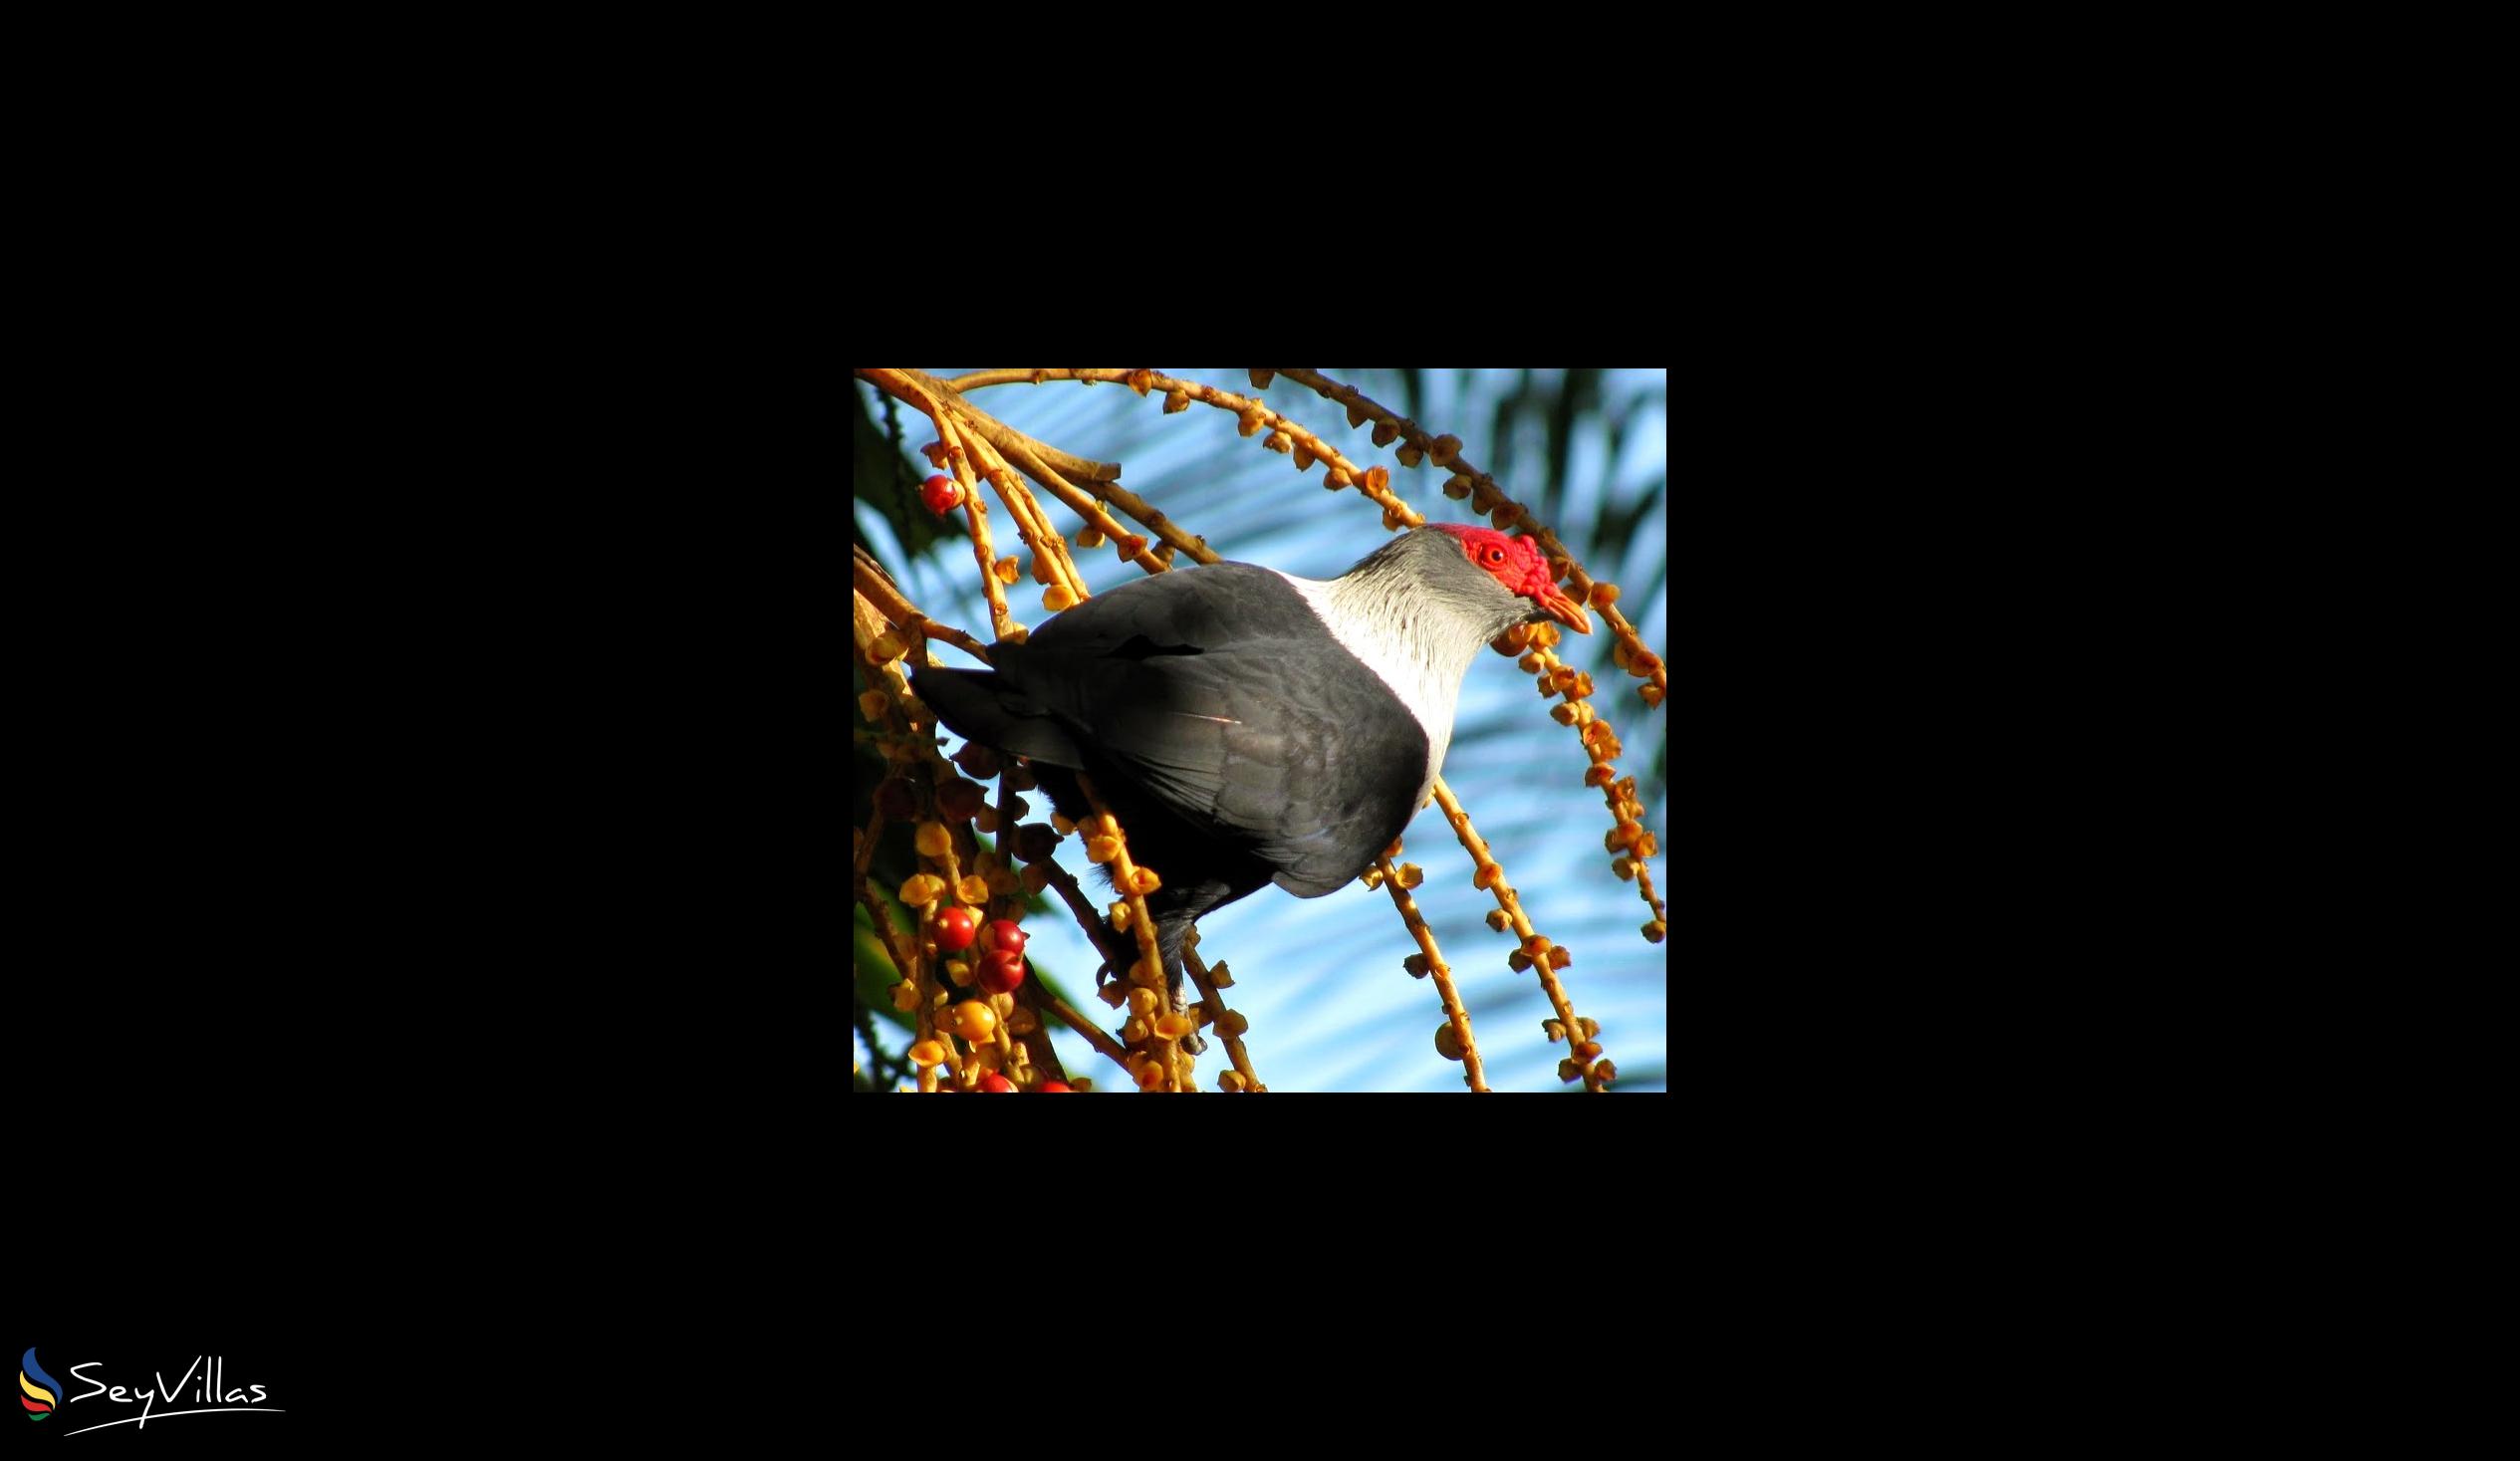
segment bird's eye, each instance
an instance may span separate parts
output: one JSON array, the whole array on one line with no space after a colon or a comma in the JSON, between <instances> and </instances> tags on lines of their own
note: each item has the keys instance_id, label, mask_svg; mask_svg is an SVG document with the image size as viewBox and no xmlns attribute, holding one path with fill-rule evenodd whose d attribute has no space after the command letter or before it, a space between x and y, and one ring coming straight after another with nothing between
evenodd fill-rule
<instances>
[{"instance_id":1,"label":"bird's eye","mask_svg":"<svg viewBox=\"0 0 2520 1461\"><path fill-rule=\"evenodd\" d=\"M1502 549L1491 545L1483 551L1483 557L1489 566L1497 566L1504 563L1506 556Z\"/></svg>"}]
</instances>

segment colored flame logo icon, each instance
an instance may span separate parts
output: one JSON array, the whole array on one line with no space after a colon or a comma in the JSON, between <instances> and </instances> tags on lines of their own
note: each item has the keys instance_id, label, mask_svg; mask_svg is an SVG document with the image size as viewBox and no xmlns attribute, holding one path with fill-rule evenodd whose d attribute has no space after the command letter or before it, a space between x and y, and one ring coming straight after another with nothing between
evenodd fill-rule
<instances>
[{"instance_id":1,"label":"colored flame logo icon","mask_svg":"<svg viewBox=\"0 0 2520 1461\"><path fill-rule=\"evenodd\" d=\"M20 1401L32 1420L40 1421L52 1412L57 1402L59 1383L40 1366L35 1357L35 1349L31 1346L22 1357L20 1382L23 1393Z\"/></svg>"}]
</instances>

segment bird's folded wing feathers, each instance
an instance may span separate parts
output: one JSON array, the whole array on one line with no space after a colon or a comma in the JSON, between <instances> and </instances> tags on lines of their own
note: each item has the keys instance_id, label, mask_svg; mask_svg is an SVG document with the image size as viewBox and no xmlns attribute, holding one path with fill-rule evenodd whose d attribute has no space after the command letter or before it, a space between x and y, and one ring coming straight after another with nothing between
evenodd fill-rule
<instances>
[{"instance_id":1,"label":"bird's folded wing feathers","mask_svg":"<svg viewBox=\"0 0 2520 1461\"><path fill-rule=\"evenodd\" d=\"M1357 866L1334 866L1354 823L1377 814L1371 767L1349 764L1358 747L1356 731L1385 709L1386 691L1350 676L1305 672L1301 644L1264 638L1209 652L1055 663L1027 662L1023 687L1076 742L1122 768L1183 820L1257 852L1280 867L1279 884L1305 897L1330 892L1357 874ZM1244 701L1253 685L1267 686L1265 718Z\"/></svg>"}]
</instances>

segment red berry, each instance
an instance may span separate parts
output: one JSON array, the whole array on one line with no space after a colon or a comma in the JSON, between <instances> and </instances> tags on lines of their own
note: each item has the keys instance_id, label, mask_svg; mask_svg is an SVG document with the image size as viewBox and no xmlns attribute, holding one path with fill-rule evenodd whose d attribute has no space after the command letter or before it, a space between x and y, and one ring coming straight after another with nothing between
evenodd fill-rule
<instances>
[{"instance_id":1,"label":"red berry","mask_svg":"<svg viewBox=\"0 0 2520 1461\"><path fill-rule=\"evenodd\" d=\"M1025 962L1020 952L1002 948L983 955L975 975L981 987L991 994L1010 994L1022 984L1026 976Z\"/></svg>"},{"instance_id":2,"label":"red berry","mask_svg":"<svg viewBox=\"0 0 2520 1461\"><path fill-rule=\"evenodd\" d=\"M1055 1080L1044 1082L1037 1090L1041 1093L1068 1093L1073 1094L1073 1090L1066 1082Z\"/></svg>"},{"instance_id":3,"label":"red berry","mask_svg":"<svg viewBox=\"0 0 2520 1461\"><path fill-rule=\"evenodd\" d=\"M1016 1094L1017 1089L1012 1082L1002 1075L992 1073L980 1082L978 1089L982 1094Z\"/></svg>"},{"instance_id":4,"label":"red berry","mask_svg":"<svg viewBox=\"0 0 2520 1461\"><path fill-rule=\"evenodd\" d=\"M922 487L922 499L930 512L941 515L953 509L961 502L961 488L949 477L938 473L927 478Z\"/></svg>"},{"instance_id":5,"label":"red berry","mask_svg":"<svg viewBox=\"0 0 2520 1461\"><path fill-rule=\"evenodd\" d=\"M988 923L982 932L983 949L1011 951L1020 955L1028 940L1028 936L1016 922L1001 918Z\"/></svg>"},{"instance_id":6,"label":"red berry","mask_svg":"<svg viewBox=\"0 0 2520 1461\"><path fill-rule=\"evenodd\" d=\"M938 947L948 952L958 952L969 947L976 934L975 920L969 909L961 906L950 906L937 913L934 920L934 938Z\"/></svg>"}]
</instances>

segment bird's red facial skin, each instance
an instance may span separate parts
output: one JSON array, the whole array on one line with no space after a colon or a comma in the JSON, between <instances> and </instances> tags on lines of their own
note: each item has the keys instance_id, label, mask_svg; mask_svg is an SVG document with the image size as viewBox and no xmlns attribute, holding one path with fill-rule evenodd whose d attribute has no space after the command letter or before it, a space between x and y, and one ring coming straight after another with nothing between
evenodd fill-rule
<instances>
[{"instance_id":1,"label":"bird's red facial skin","mask_svg":"<svg viewBox=\"0 0 2520 1461\"><path fill-rule=\"evenodd\" d=\"M1580 632L1591 633L1591 624L1582 609L1558 588L1551 574L1546 556L1534 541L1489 529L1437 524L1432 526L1460 540L1466 557L1511 592L1530 599L1561 623Z\"/></svg>"}]
</instances>

